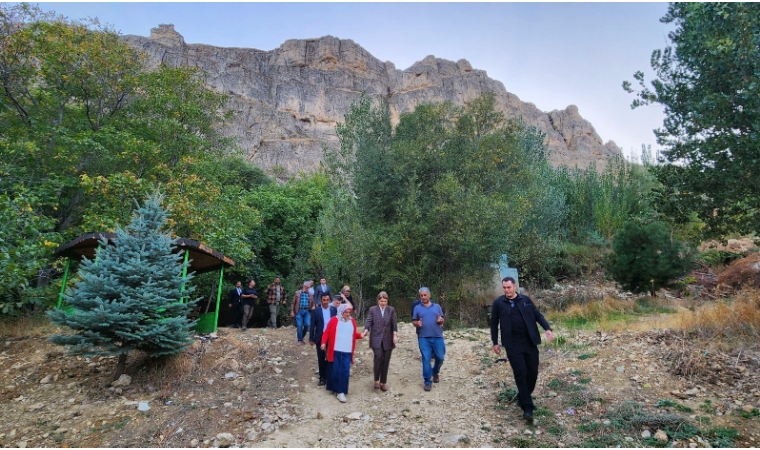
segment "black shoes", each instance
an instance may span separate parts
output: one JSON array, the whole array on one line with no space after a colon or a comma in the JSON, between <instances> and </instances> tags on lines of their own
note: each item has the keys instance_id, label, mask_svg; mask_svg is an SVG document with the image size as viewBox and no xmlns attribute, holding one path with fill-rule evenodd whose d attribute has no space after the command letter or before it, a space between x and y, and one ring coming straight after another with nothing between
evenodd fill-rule
<instances>
[{"instance_id":1,"label":"black shoes","mask_svg":"<svg viewBox=\"0 0 760 450\"><path fill-rule=\"evenodd\" d=\"M318 386L325 386L326 383L325 379L320 379L318 383Z\"/></svg>"},{"instance_id":2,"label":"black shoes","mask_svg":"<svg viewBox=\"0 0 760 450\"><path fill-rule=\"evenodd\" d=\"M525 411L522 417L524 419L525 419L528 424L532 424L534 420L533 414L532 411Z\"/></svg>"},{"instance_id":3,"label":"black shoes","mask_svg":"<svg viewBox=\"0 0 760 450\"><path fill-rule=\"evenodd\" d=\"M427 384L424 384L424 391L428 392L432 390L431 389L432 386L433 385L425 383Z\"/></svg>"},{"instance_id":4,"label":"black shoes","mask_svg":"<svg viewBox=\"0 0 760 450\"><path fill-rule=\"evenodd\" d=\"M439 381L439 375L435 374L437 375L433 375L432 380L435 383L439 383L440 379Z\"/></svg>"}]
</instances>

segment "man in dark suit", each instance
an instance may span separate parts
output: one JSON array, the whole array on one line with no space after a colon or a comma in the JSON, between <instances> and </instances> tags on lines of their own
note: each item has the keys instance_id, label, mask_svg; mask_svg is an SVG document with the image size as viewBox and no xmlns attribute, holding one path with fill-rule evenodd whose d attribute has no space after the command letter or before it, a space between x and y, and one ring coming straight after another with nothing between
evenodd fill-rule
<instances>
[{"instance_id":1,"label":"man in dark suit","mask_svg":"<svg viewBox=\"0 0 760 450\"><path fill-rule=\"evenodd\" d=\"M231 327L236 328L240 328L242 309L242 301L241 297L242 291L242 285L241 281L237 281L235 287L229 292L228 297L228 302L230 309L230 320L232 324Z\"/></svg>"},{"instance_id":2,"label":"man in dark suit","mask_svg":"<svg viewBox=\"0 0 760 450\"><path fill-rule=\"evenodd\" d=\"M326 351L321 350L320 346L322 341L322 335L330 319L337 315L337 309L330 305L330 293L322 293L320 300L320 306L311 310L311 317L309 333L309 345L316 345L319 373L319 379L318 386L322 386L326 385L327 369Z\"/></svg>"},{"instance_id":3,"label":"man in dark suit","mask_svg":"<svg viewBox=\"0 0 760 450\"><path fill-rule=\"evenodd\" d=\"M518 392L518 404L523 410L523 418L529 422L533 421L534 406L531 395L535 387L538 373L539 357L538 345L541 341L536 323L540 324L546 331L546 336L549 341L553 341L554 335L548 323L529 297L517 293L515 280L509 276L502 279L502 286L504 294L495 300L492 307L490 325L494 352L498 355L501 351L498 341L498 330L501 325L501 340L512 368Z\"/></svg>"}]
</instances>

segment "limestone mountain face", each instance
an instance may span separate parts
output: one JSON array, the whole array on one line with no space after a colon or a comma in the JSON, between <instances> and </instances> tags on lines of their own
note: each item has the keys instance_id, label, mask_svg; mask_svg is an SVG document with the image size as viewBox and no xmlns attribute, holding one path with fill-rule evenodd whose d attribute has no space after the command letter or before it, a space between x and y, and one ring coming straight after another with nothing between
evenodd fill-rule
<instances>
[{"instance_id":1,"label":"limestone mountain face","mask_svg":"<svg viewBox=\"0 0 760 450\"><path fill-rule=\"evenodd\" d=\"M449 101L461 106L486 92L496 93L497 107L508 117L520 117L527 125L536 127L546 134L545 143L553 164L586 167L593 161L602 167L607 157L622 154L612 140L604 144L590 123L581 117L576 106L570 105L565 110L546 113L508 92L502 83L488 77L485 71L475 69L464 59L455 62L428 56L405 70L396 69L393 63L380 61L353 41L328 36L317 39L285 41L279 48L269 51L246 48L223 48L200 44L187 44L171 24L152 29L150 37L123 36L127 43L146 53L150 65L188 66L201 68L207 75L207 83L211 88L229 95L229 109L234 112L234 118L223 130L226 135L234 136L251 161L266 169L280 168L289 173L315 170L321 159L323 146L338 146L335 125L341 121L351 105L364 93L375 101L385 99L390 107L392 120L397 122L401 114L413 111L418 104Z\"/></svg>"}]
</instances>

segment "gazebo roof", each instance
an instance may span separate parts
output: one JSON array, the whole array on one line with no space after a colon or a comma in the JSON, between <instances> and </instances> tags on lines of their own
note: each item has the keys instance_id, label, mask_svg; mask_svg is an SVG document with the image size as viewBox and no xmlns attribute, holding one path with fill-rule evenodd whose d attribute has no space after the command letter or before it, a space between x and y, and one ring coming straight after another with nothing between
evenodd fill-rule
<instances>
[{"instance_id":1,"label":"gazebo roof","mask_svg":"<svg viewBox=\"0 0 760 450\"><path fill-rule=\"evenodd\" d=\"M232 259L198 241L186 238L177 238L174 244L176 254L188 249L190 263L188 268L198 274L218 269L224 266L230 267L236 265ZM93 232L84 234L58 247L54 252L57 257L70 257L80 261L84 256L92 260L95 256L95 250L99 245L99 241L104 238L110 243L117 237L116 233L104 232Z\"/></svg>"}]
</instances>

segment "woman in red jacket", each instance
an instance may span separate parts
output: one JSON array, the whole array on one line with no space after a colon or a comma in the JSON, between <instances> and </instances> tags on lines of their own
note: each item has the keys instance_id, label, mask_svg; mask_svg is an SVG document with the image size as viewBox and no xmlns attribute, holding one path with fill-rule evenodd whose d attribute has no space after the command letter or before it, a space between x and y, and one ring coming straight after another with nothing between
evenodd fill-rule
<instances>
[{"instance_id":1,"label":"woman in red jacket","mask_svg":"<svg viewBox=\"0 0 760 450\"><path fill-rule=\"evenodd\" d=\"M326 390L336 393L339 401L346 402L346 395L348 391L350 371L350 367L353 361L356 339L362 339L362 334L358 332L355 320L351 316L353 309L350 303L345 303L340 305L337 316L331 318L322 336L321 350L326 351L327 367L327 375Z\"/></svg>"}]
</instances>

